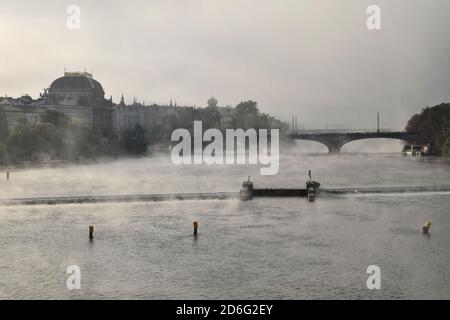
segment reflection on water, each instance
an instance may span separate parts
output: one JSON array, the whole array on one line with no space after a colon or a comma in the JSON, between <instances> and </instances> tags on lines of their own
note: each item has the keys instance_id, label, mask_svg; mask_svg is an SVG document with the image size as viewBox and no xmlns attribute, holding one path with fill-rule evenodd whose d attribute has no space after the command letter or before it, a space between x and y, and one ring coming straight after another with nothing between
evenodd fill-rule
<instances>
[{"instance_id":1,"label":"reflection on water","mask_svg":"<svg viewBox=\"0 0 450 320\"><path fill-rule=\"evenodd\" d=\"M394 196L370 195L362 197L334 197L309 203L303 199L257 199L249 202L229 201L190 201L182 202L2 207L0 213L0 298L178 298L183 299L276 298L361 298L366 299L427 298L450 299L450 217L448 213L449 193ZM291 152L282 156L279 176L258 176L259 168L244 166L172 166L165 155L147 159L124 160L98 165L74 166L66 168L24 170L13 172L11 182L0 182L0 198L66 195L237 191L243 179L250 174L257 186L303 186L308 169L312 169L314 178L327 187L437 185L449 184L450 172L447 162L436 159L424 161L395 154L346 154L341 156L311 155ZM382 290L371 291L366 288L366 267L372 264L380 265L382 277ZM66 267L73 264L80 265L82 274L81 291L66 290ZM420 230L425 220L432 220L431 237L425 237ZM90 243L88 237L88 227L95 224L95 241ZM199 221L198 238L192 236L192 221Z\"/></svg>"}]
</instances>

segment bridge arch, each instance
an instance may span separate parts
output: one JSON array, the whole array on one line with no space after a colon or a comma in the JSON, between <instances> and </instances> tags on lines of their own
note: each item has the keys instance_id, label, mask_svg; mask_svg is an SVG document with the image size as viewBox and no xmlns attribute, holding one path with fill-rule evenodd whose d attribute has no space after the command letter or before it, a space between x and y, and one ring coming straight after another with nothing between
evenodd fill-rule
<instances>
[{"instance_id":1,"label":"bridge arch","mask_svg":"<svg viewBox=\"0 0 450 320\"><path fill-rule=\"evenodd\" d=\"M330 154L340 153L342 147L349 142L366 139L379 139L379 138L400 140L409 143L414 143L418 136L414 133L400 132L357 132L355 133L311 133L313 134L305 133L293 135L292 136L293 139L307 140L315 141L324 144L328 149Z\"/></svg>"},{"instance_id":2,"label":"bridge arch","mask_svg":"<svg viewBox=\"0 0 450 320\"><path fill-rule=\"evenodd\" d=\"M295 139L296 145L295 149L302 153L324 154L330 153L329 152L329 150L327 146L323 143L318 141L302 139Z\"/></svg>"},{"instance_id":3,"label":"bridge arch","mask_svg":"<svg viewBox=\"0 0 450 320\"><path fill-rule=\"evenodd\" d=\"M341 148L340 153L376 153L397 152L401 151L404 145L408 142L402 139L384 138L369 138L365 139L359 139L347 142Z\"/></svg>"}]
</instances>

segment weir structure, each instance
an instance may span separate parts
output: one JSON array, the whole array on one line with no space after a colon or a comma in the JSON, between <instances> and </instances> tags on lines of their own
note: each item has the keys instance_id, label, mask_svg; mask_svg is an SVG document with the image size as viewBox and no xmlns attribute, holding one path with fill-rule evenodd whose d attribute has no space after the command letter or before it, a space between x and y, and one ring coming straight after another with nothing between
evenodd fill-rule
<instances>
[{"instance_id":1,"label":"weir structure","mask_svg":"<svg viewBox=\"0 0 450 320\"><path fill-rule=\"evenodd\" d=\"M249 200L255 197L295 197L304 198L308 197L309 184L317 192L317 196L324 197L347 195L382 194L409 193L423 193L450 192L450 185L446 186L380 187L361 188L357 187L333 188L321 188L313 181L308 181L306 189L298 188L291 189L277 188L257 189L253 187L253 183L246 181L241 192L192 193L182 194L152 194L130 195L106 196L84 196L62 197L29 198L0 199L0 206L29 205L51 205L93 203L111 203L134 202L144 202L201 200L225 200L236 199Z\"/></svg>"},{"instance_id":2,"label":"weir structure","mask_svg":"<svg viewBox=\"0 0 450 320\"><path fill-rule=\"evenodd\" d=\"M330 154L335 154L340 153L341 149L346 143L357 140L380 138L401 140L408 144L416 144L418 137L418 133L400 131L384 132L377 130L377 132L298 132L300 133L295 132L290 135L291 138L295 140L306 140L318 142L324 144L328 149Z\"/></svg>"}]
</instances>

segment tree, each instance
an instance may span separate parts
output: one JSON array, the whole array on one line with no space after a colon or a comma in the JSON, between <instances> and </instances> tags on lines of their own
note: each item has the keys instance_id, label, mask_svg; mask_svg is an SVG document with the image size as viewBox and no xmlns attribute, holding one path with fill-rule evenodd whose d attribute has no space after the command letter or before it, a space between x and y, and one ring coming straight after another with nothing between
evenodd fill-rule
<instances>
[{"instance_id":1,"label":"tree","mask_svg":"<svg viewBox=\"0 0 450 320\"><path fill-rule=\"evenodd\" d=\"M235 124L237 128L249 129L250 128L258 129L258 117L259 111L257 107L257 103L251 100L242 102L236 106L234 114Z\"/></svg>"},{"instance_id":2,"label":"tree","mask_svg":"<svg viewBox=\"0 0 450 320\"><path fill-rule=\"evenodd\" d=\"M8 144L7 147L12 161L25 160L30 160L37 156L36 155L45 153L48 154L53 154L56 148L52 145L51 141L58 138L50 124L41 123L34 125L30 125L25 122L21 122L14 129L8 140Z\"/></svg>"},{"instance_id":3,"label":"tree","mask_svg":"<svg viewBox=\"0 0 450 320\"><path fill-rule=\"evenodd\" d=\"M443 131L444 137L444 142L442 146L441 151L442 155L446 157L450 157L450 128L444 129L444 133Z\"/></svg>"},{"instance_id":4,"label":"tree","mask_svg":"<svg viewBox=\"0 0 450 320\"><path fill-rule=\"evenodd\" d=\"M203 128L207 129L212 128L219 128L220 124L220 114L216 106L209 106L201 110L201 119L203 123Z\"/></svg>"},{"instance_id":5,"label":"tree","mask_svg":"<svg viewBox=\"0 0 450 320\"><path fill-rule=\"evenodd\" d=\"M9 134L8 124L5 113L3 107L0 107L0 142L6 142L7 139Z\"/></svg>"},{"instance_id":6,"label":"tree","mask_svg":"<svg viewBox=\"0 0 450 320\"><path fill-rule=\"evenodd\" d=\"M30 161L38 161L47 159L78 160L81 158L90 158L98 154L100 142L98 138L92 132L92 130L70 122L68 117L58 111L48 110L41 116L41 122L34 124L23 121L16 126L10 135L7 144L7 148L9 155L9 159L13 162L25 160Z\"/></svg>"},{"instance_id":7,"label":"tree","mask_svg":"<svg viewBox=\"0 0 450 320\"><path fill-rule=\"evenodd\" d=\"M202 109L199 109L191 107L190 108L186 108L179 112L178 115L179 128L183 128L186 129L191 132L193 131L193 125L194 121L201 121L202 119Z\"/></svg>"},{"instance_id":8,"label":"tree","mask_svg":"<svg viewBox=\"0 0 450 320\"><path fill-rule=\"evenodd\" d=\"M257 116L259 111L257 107L257 102L251 101L253 100L247 100L249 101L242 102L237 105L235 109L236 113L241 114L249 115L253 116Z\"/></svg>"},{"instance_id":9,"label":"tree","mask_svg":"<svg viewBox=\"0 0 450 320\"><path fill-rule=\"evenodd\" d=\"M28 104L32 104L33 102L33 98L27 94L24 95L19 98L20 102L21 103L26 105Z\"/></svg>"},{"instance_id":10,"label":"tree","mask_svg":"<svg viewBox=\"0 0 450 320\"><path fill-rule=\"evenodd\" d=\"M0 165L8 165L9 163L9 155L7 149L6 143L0 141Z\"/></svg>"},{"instance_id":11,"label":"tree","mask_svg":"<svg viewBox=\"0 0 450 320\"><path fill-rule=\"evenodd\" d=\"M445 129L450 128L450 104L443 103L432 107L427 107L422 110L421 114L417 114L411 117L407 124L406 129L407 132L414 132L419 134L418 144L430 144L431 150L437 154L441 154L443 146L447 138Z\"/></svg>"},{"instance_id":12,"label":"tree","mask_svg":"<svg viewBox=\"0 0 450 320\"><path fill-rule=\"evenodd\" d=\"M0 165L7 165L9 162L9 156L6 145L9 134L8 124L7 122L6 115L4 111L3 107L0 107Z\"/></svg>"}]
</instances>

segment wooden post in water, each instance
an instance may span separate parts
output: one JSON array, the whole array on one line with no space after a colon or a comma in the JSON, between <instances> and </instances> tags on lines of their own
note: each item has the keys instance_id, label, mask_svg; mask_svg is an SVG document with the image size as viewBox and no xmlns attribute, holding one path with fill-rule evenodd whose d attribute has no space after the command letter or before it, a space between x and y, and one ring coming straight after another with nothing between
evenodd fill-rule
<instances>
[{"instance_id":1,"label":"wooden post in water","mask_svg":"<svg viewBox=\"0 0 450 320\"><path fill-rule=\"evenodd\" d=\"M196 220L194 223L193 221L194 232L194 236L197 236L198 223Z\"/></svg>"},{"instance_id":2,"label":"wooden post in water","mask_svg":"<svg viewBox=\"0 0 450 320\"><path fill-rule=\"evenodd\" d=\"M6 178L8 182L10 177L10 173L8 170L6 173Z\"/></svg>"},{"instance_id":3,"label":"wooden post in water","mask_svg":"<svg viewBox=\"0 0 450 320\"><path fill-rule=\"evenodd\" d=\"M94 240L94 234L93 236L94 232L94 226L90 225L89 228L89 240L92 241Z\"/></svg>"},{"instance_id":4,"label":"wooden post in water","mask_svg":"<svg viewBox=\"0 0 450 320\"><path fill-rule=\"evenodd\" d=\"M378 111L377 113L377 133L380 133L380 124L379 126L380 121L378 120L380 120L379 113Z\"/></svg>"},{"instance_id":5,"label":"wooden post in water","mask_svg":"<svg viewBox=\"0 0 450 320\"><path fill-rule=\"evenodd\" d=\"M430 226L431 228L431 223L430 221L426 221L424 226L422 227L423 233L424 234L428 234L429 232Z\"/></svg>"}]
</instances>

